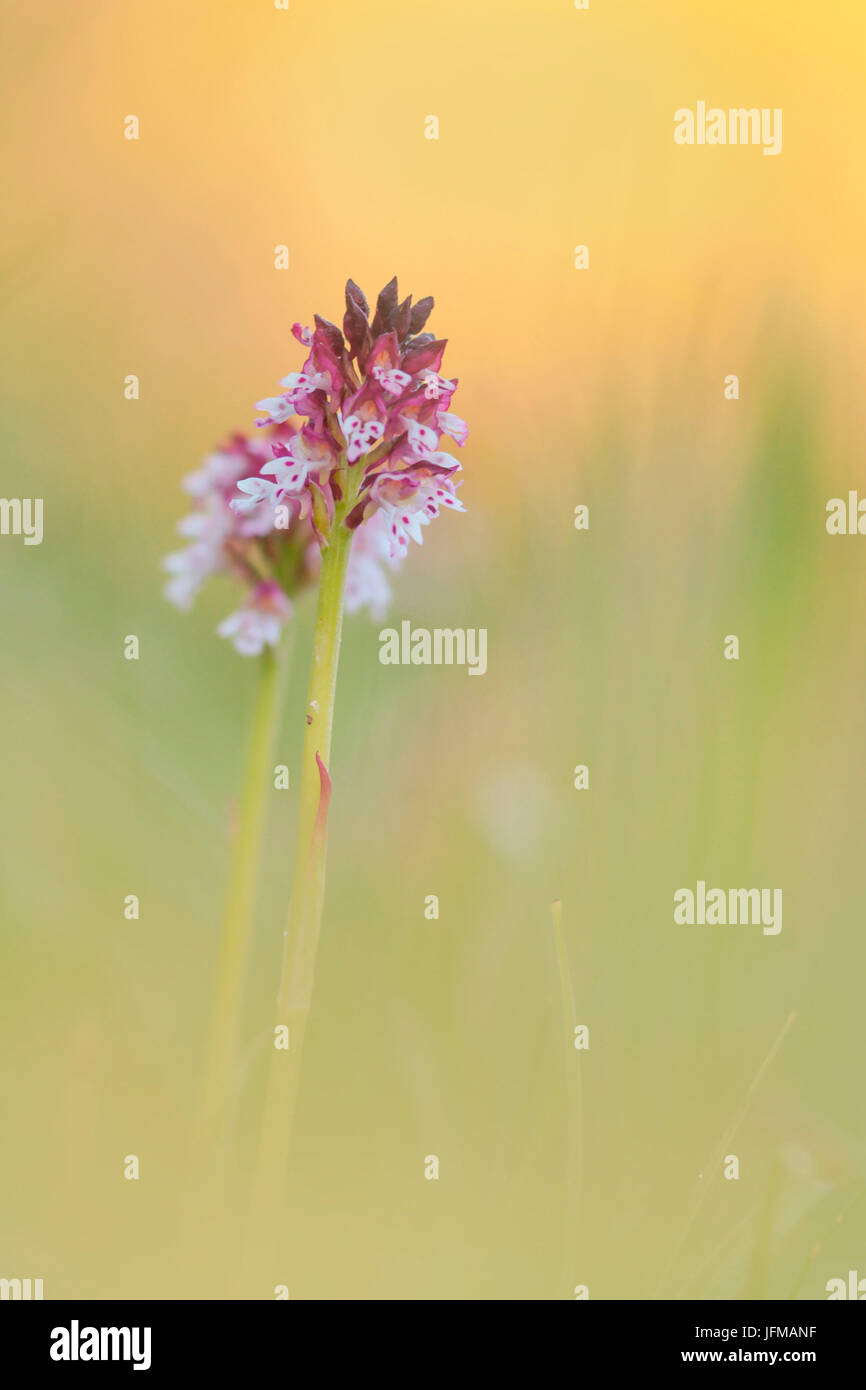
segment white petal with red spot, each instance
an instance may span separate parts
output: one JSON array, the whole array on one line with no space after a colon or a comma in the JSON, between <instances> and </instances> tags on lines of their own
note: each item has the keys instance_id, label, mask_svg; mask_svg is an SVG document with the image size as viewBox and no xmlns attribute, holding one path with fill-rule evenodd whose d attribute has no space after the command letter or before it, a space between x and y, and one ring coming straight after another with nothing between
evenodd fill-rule
<instances>
[{"instance_id":1,"label":"white petal with red spot","mask_svg":"<svg viewBox=\"0 0 866 1390\"><path fill-rule=\"evenodd\" d=\"M385 427L381 421L374 419L365 421L353 414L346 417L339 416L341 427L347 444L347 461L353 463L371 451L383 436Z\"/></svg>"}]
</instances>

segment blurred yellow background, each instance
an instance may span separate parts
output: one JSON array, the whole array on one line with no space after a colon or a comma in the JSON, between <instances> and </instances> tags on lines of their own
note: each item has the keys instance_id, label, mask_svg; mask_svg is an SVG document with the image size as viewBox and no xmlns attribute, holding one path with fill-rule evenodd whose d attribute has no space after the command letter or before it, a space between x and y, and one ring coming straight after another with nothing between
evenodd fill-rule
<instances>
[{"instance_id":1,"label":"blurred yellow background","mask_svg":"<svg viewBox=\"0 0 866 1390\"><path fill-rule=\"evenodd\" d=\"M120 3L15 6L1 59L8 117L2 143L10 200L3 243L3 495L45 498L44 544L1 537L2 689L0 1276L43 1277L46 1297L271 1297L278 1281L296 1298L569 1298L580 1284L595 1298L823 1297L826 1280L866 1266L866 1135L860 1071L863 1009L864 541L825 534L826 500L863 488L864 6L667 0L400 3ZM328 894L286 1222L276 1258L241 1276L235 1247L246 1203L245 1166L202 1237L183 1236L192 1173L209 1169L193 1134L226 865L255 671L213 632L233 597L217 583L188 617L163 602L160 563L185 507L179 480L304 358L290 324L340 316L347 275L372 295L396 272L403 292L437 297L432 322L472 432L464 453L466 516L442 516L396 580L390 623L488 628L488 673L379 665L377 628L362 617L347 621L337 702ZM273 793L245 1024L244 1121L254 1132L294 847L294 790ZM673 892L697 882L784 889L784 930L674 926ZM675 146L672 113L696 104L783 109L783 151ZM278 760L298 767L312 621L310 599L300 606ZM560 899L579 1019L590 1028L590 1051L576 1054L562 1020L550 904ZM580 1173L567 1172L568 1073L580 1062ZM724 1181L718 1147L740 1156L740 1180ZM740 662L722 659L726 634L740 636ZM590 766L590 790L573 789L575 764ZM122 659L128 633L140 637L140 661ZM760 1068L792 1011L797 1015L763 1073ZM140 1181L123 1179L128 1153L140 1156ZM590 530L574 531L577 504L590 506ZM727 374L740 375L740 400L724 399ZM140 400L123 398L128 373L141 378ZM429 1153L440 1156L439 1182L423 1178ZM122 915L129 893L141 899L140 921ZM289 246L289 270L274 269L275 245ZM140 118L140 140L123 139L128 114ZM440 896L440 920L423 917L429 893Z\"/></svg>"}]
</instances>

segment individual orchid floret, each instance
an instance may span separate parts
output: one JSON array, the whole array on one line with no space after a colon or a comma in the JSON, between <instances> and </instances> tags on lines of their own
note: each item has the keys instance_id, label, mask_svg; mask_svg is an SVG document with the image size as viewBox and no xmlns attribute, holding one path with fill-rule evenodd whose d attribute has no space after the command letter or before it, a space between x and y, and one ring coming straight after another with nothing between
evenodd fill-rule
<instances>
[{"instance_id":1,"label":"individual orchid floret","mask_svg":"<svg viewBox=\"0 0 866 1390\"><path fill-rule=\"evenodd\" d=\"M366 413L352 413L344 418L338 410L337 417L344 438L347 461L353 463L367 456L375 447L383 437L386 425L372 413L373 407L366 403Z\"/></svg>"},{"instance_id":2,"label":"individual orchid floret","mask_svg":"<svg viewBox=\"0 0 866 1390\"><path fill-rule=\"evenodd\" d=\"M205 581L221 568L218 552L208 545L196 544L183 551L175 552L165 557L164 568L170 576L164 588L165 597L183 611L190 609L199 590Z\"/></svg>"},{"instance_id":3,"label":"individual orchid floret","mask_svg":"<svg viewBox=\"0 0 866 1390\"><path fill-rule=\"evenodd\" d=\"M242 494L240 498L233 499L231 504L237 515L247 517L265 507L273 511L276 506L276 499L279 489L277 483L269 481L260 475L241 480L237 485L238 491Z\"/></svg>"},{"instance_id":4,"label":"individual orchid floret","mask_svg":"<svg viewBox=\"0 0 866 1390\"><path fill-rule=\"evenodd\" d=\"M424 390L424 395L426 400L440 401L446 396L450 399L456 388L457 383L443 378L433 371L426 371L421 374Z\"/></svg>"},{"instance_id":5,"label":"individual orchid floret","mask_svg":"<svg viewBox=\"0 0 866 1390\"><path fill-rule=\"evenodd\" d=\"M276 647L279 643L283 626L292 615L292 605L278 583L269 580L261 583L254 588L243 606L223 620L217 630L219 635L231 639L241 655L259 656L266 646Z\"/></svg>"},{"instance_id":6,"label":"individual orchid floret","mask_svg":"<svg viewBox=\"0 0 866 1390\"><path fill-rule=\"evenodd\" d=\"M376 510L368 521L356 531L348 565L345 600L346 610L350 614L366 608L374 621L383 621L391 599L391 590L386 573L385 566L393 570L398 568L404 557L404 553L397 553L389 535L386 516L384 510Z\"/></svg>"},{"instance_id":7,"label":"individual orchid floret","mask_svg":"<svg viewBox=\"0 0 866 1390\"><path fill-rule=\"evenodd\" d=\"M381 516L388 545L389 558L397 560L407 547L410 539L419 544L423 543L422 527L427 525L438 516L442 506L462 512L465 508L455 494L457 484L450 477L432 474L425 482L416 473L409 478L405 473L379 474L373 483L372 494L379 510L376 515Z\"/></svg>"},{"instance_id":8,"label":"individual orchid floret","mask_svg":"<svg viewBox=\"0 0 866 1390\"><path fill-rule=\"evenodd\" d=\"M461 447L465 444L469 433L469 428L466 422L459 415L440 409L437 413L437 422L439 429L453 439Z\"/></svg>"}]
</instances>

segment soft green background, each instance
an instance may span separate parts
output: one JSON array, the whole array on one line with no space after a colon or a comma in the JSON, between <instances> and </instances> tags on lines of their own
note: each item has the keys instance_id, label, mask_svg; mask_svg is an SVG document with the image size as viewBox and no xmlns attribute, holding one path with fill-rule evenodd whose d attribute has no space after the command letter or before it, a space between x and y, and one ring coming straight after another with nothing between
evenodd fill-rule
<instances>
[{"instance_id":1,"label":"soft green background","mask_svg":"<svg viewBox=\"0 0 866 1390\"><path fill-rule=\"evenodd\" d=\"M117 3L63 28L22 12L15 74L17 204L4 241L3 493L45 497L44 545L0 537L1 687L0 1276L43 1277L46 1296L269 1296L280 1281L298 1298L568 1298L583 1283L593 1298L823 1296L826 1280L866 1269L863 1081L864 539L825 534L825 501L862 484L862 209L849 95L855 88L859 3L813 21L779 3L731 5L725 37L690 4L601 6L446 4L404 20L392 0L351 11L294 3L289 17L250 7L147 7L146 18ZM211 1166L193 1133L230 835L256 670L213 633L235 596L217 584L189 617L163 603L159 565L184 504L178 480L301 360L289 324L337 311L346 274L373 292L396 270L416 296L431 293L472 435L464 455L466 516L444 515L398 577L390 623L488 628L488 673L379 665L377 628L362 617L347 622L338 693L328 897L291 1180L292 1208L276 1260L240 1277L233 1234L244 1218L245 1172L195 1240L185 1232L190 1196ZM313 609L300 605L278 760L292 768L292 790L272 793L247 1010L244 1130L251 1146L287 906ZM673 109L715 93L786 109L785 152L675 150ZM721 887L782 887L784 929L675 927L672 893L701 879ZM562 1017L550 908L560 899L578 1016L592 1045L577 1055ZM566 1228L568 1072L581 1065L578 1220ZM378 71L394 63L392 96L376 85L359 115L352 74ZM286 276L272 270L272 246L286 239L293 257ZM140 145L120 138L126 112L142 113ZM422 139L427 112L442 112L440 144ZM591 242L591 271L572 269L572 246ZM126 373L141 374L141 400L122 399ZM740 1180L722 1180L723 1154L740 1156ZM736 370L743 397L726 402L721 383ZM726 634L740 636L740 661L722 659ZM573 790L575 764L590 766L590 790ZM140 637L140 661L122 659L126 634ZM591 506L587 534L571 524L579 502ZM123 919L128 893L140 895L141 920ZM141 1159L140 1182L122 1177L128 1153ZM440 1181L422 1176L429 1153L440 1156ZM424 920L429 893L440 896L440 920Z\"/></svg>"}]
</instances>

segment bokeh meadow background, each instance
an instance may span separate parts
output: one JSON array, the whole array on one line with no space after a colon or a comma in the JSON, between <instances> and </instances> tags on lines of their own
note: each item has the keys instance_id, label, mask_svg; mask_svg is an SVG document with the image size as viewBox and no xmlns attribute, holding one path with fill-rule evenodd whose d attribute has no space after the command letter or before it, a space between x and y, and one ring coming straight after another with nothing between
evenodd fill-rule
<instances>
[{"instance_id":1,"label":"bokeh meadow background","mask_svg":"<svg viewBox=\"0 0 866 1390\"><path fill-rule=\"evenodd\" d=\"M271 1297L278 1281L296 1298L569 1298L580 1284L595 1298L825 1297L826 1280L866 1269L866 1134L862 1083L865 540L826 535L825 502L863 487L864 234L862 73L866 20L860 0L814 5L593 0L584 13L567 0L318 3L55 3L10 6L3 65L8 212L2 229L3 495L45 498L44 544L2 537L0 936L0 1276L43 1277L46 1297ZM432 321L472 433L463 454L465 514L439 518L396 580L390 623L488 628L488 672L379 665L378 624L347 621L338 689L328 894L285 1223L276 1258L241 1276L233 1236L245 1219L245 1173L190 1239L190 1193L211 1162L194 1137L221 906L255 673L213 630L235 596L217 583L185 617L162 600L160 565L185 506L179 480L303 359L289 326L339 314L347 275L372 295L396 272L403 292L437 297ZM253 1133L286 919L313 608L301 603L276 761L290 765L293 788L272 794L244 1026L243 1124ZM783 108L783 153L674 145L673 112L697 104ZM675 926L672 893L697 882L784 889L784 928ZM575 1053L562 1009L550 904L560 900L578 1021L590 1029L590 1050ZM740 1180L722 1178L724 1154L739 1155ZM740 636L740 661L723 660L725 635ZM125 635L140 637L140 660L123 660ZM140 1180L124 1179L125 1155L140 1157ZM724 399L727 374L740 375L740 400ZM140 118L139 141L122 138L127 114ZM123 398L128 373L141 378L140 400ZM141 919L124 920L124 897L135 893ZM591 508L587 533L572 524L579 503ZM589 270L574 269L575 245L589 246ZM424 1179L427 1154L439 1155L439 1181ZM439 895L439 920L424 919L426 895ZM285 243L291 266L275 270L273 247Z\"/></svg>"}]
</instances>

